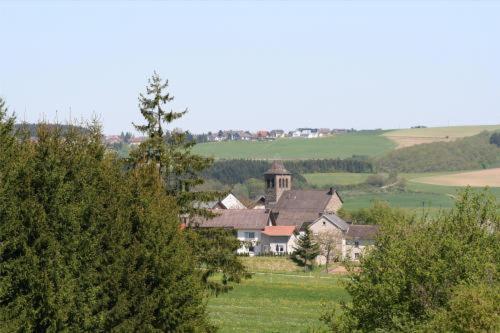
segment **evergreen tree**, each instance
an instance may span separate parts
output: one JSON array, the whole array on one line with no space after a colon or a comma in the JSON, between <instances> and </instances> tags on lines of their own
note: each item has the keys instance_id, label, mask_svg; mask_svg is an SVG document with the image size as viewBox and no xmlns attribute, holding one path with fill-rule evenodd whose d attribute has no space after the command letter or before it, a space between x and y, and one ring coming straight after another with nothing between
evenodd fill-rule
<instances>
[{"instance_id":1,"label":"evergreen tree","mask_svg":"<svg viewBox=\"0 0 500 333\"><path fill-rule=\"evenodd\" d=\"M0 255L0 330L32 332L61 331L77 332L130 331L172 332L177 331L210 331L205 308L205 291L194 268L195 262L183 233L179 229L177 206L175 200L165 194L163 184L158 175L150 170L152 166L144 166L126 174L116 156L107 154L101 140L102 135L98 126L90 126L84 132L74 127L64 130L59 126L38 126L38 141L29 140L29 135L14 135L12 118L6 118L6 111L0 102Z\"/></svg>"},{"instance_id":2,"label":"evergreen tree","mask_svg":"<svg viewBox=\"0 0 500 333\"><path fill-rule=\"evenodd\" d=\"M181 210L181 214L186 214L190 216L213 216L209 211L200 207L200 203L216 200L222 195L218 192L200 191L192 191L195 186L203 184L203 180L199 174L213 163L213 159L200 156L192 153L191 150L196 142L187 140L185 132L169 130L167 128L173 121L182 117L187 113L187 109L180 112L167 111L165 105L175 99L166 90L168 86L168 79L164 82L155 71L146 88L146 94L140 94L139 101L140 112L146 121L144 125L134 125L136 129L147 135L148 139L139 146L132 154L132 160L135 165L143 163L156 165L157 171L162 178L167 193L175 198Z\"/></svg>"},{"instance_id":3,"label":"evergreen tree","mask_svg":"<svg viewBox=\"0 0 500 333\"><path fill-rule=\"evenodd\" d=\"M246 270L239 257L234 254L241 246L240 242L231 231L220 228L189 228L186 231L190 243L193 248L193 252L201 268L201 274L202 282L216 295L223 292L226 292L232 289L232 283L238 283L244 278L249 278L250 274ZM218 274L221 275L220 279L213 278Z\"/></svg>"},{"instance_id":4,"label":"evergreen tree","mask_svg":"<svg viewBox=\"0 0 500 333\"><path fill-rule=\"evenodd\" d=\"M163 82L159 75L155 71L146 89L146 94L140 94L139 101L140 111L146 121L146 125L133 125L140 131L148 135L148 140L142 143L137 150L132 153L132 161L135 168L150 166L162 181L166 193L176 200L179 215L184 219L193 220L197 218L214 218L214 213L203 207L203 203L220 199L222 192L193 190L197 186L201 185L205 182L199 174L213 163L212 159L193 154L191 150L195 142L187 139L186 133L176 130L168 130L165 126L171 126L173 121L180 118L186 114L187 110L179 112L165 110L165 105L174 99L167 90L168 81ZM196 252L197 266L201 275L201 279L205 286L216 293L229 290L228 282L238 282L249 275L236 254L239 242L230 230L199 230L195 223L190 223L190 230L185 230L192 247ZM222 273L220 280L214 277L218 271Z\"/></svg>"},{"instance_id":5,"label":"evergreen tree","mask_svg":"<svg viewBox=\"0 0 500 333\"><path fill-rule=\"evenodd\" d=\"M313 268L315 258L320 254L320 248L318 244L314 241L314 236L310 230L307 227L304 233L298 237L297 244L295 250L292 254L291 258L299 265L304 267L304 270L311 269Z\"/></svg>"}]
</instances>

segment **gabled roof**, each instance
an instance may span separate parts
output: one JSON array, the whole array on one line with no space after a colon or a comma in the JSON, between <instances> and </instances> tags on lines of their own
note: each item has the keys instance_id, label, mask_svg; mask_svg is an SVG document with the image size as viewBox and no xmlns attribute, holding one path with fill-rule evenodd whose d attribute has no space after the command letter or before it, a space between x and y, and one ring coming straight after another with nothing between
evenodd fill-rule
<instances>
[{"instance_id":1,"label":"gabled roof","mask_svg":"<svg viewBox=\"0 0 500 333\"><path fill-rule=\"evenodd\" d=\"M323 214L322 217L323 217L329 221L343 231L348 231L350 225L337 215L335 214Z\"/></svg>"},{"instance_id":2,"label":"gabled roof","mask_svg":"<svg viewBox=\"0 0 500 333\"><path fill-rule=\"evenodd\" d=\"M346 234L346 238L350 239L373 240L375 239L379 229L379 226L375 225L350 225L348 230Z\"/></svg>"},{"instance_id":3,"label":"gabled roof","mask_svg":"<svg viewBox=\"0 0 500 333\"><path fill-rule=\"evenodd\" d=\"M247 208L236 196L231 193L229 193L226 197L219 201L220 204L226 209L245 209Z\"/></svg>"},{"instance_id":4,"label":"gabled roof","mask_svg":"<svg viewBox=\"0 0 500 333\"><path fill-rule=\"evenodd\" d=\"M262 233L268 236L292 236L295 231L296 227L294 226L266 226L263 232Z\"/></svg>"},{"instance_id":5,"label":"gabled roof","mask_svg":"<svg viewBox=\"0 0 500 333\"><path fill-rule=\"evenodd\" d=\"M228 210L219 210L213 211L218 215L212 219L199 219L195 220L195 224L197 224L201 227L218 227L223 228L246 229L263 229L267 225L269 214L262 210L238 209L232 209Z\"/></svg>"},{"instance_id":6,"label":"gabled roof","mask_svg":"<svg viewBox=\"0 0 500 333\"><path fill-rule=\"evenodd\" d=\"M303 211L311 211L317 214L323 212L330 201L332 196L329 191L321 190L286 190L280 197L274 209L278 211L284 210Z\"/></svg>"}]
</instances>

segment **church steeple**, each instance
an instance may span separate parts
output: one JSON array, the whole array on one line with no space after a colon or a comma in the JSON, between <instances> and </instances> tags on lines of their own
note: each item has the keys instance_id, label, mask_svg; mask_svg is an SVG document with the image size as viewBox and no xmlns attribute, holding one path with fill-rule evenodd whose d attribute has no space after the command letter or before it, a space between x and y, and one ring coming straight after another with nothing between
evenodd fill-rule
<instances>
[{"instance_id":1,"label":"church steeple","mask_svg":"<svg viewBox=\"0 0 500 333\"><path fill-rule=\"evenodd\" d=\"M264 173L264 177L266 190L266 206L272 205L277 202L284 191L290 190L292 185L291 180L291 173L286 169L281 161L274 161L272 164L270 169Z\"/></svg>"}]
</instances>

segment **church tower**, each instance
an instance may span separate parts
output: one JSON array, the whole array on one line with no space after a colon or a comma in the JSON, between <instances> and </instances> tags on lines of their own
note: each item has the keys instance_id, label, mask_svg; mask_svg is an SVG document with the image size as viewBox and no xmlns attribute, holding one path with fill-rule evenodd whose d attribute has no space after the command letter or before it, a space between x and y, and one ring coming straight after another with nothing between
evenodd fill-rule
<instances>
[{"instance_id":1,"label":"church tower","mask_svg":"<svg viewBox=\"0 0 500 333\"><path fill-rule=\"evenodd\" d=\"M284 191L291 189L291 173L286 169L281 161L274 161L270 169L264 173L265 186L266 190L266 207L272 206L277 202Z\"/></svg>"}]
</instances>

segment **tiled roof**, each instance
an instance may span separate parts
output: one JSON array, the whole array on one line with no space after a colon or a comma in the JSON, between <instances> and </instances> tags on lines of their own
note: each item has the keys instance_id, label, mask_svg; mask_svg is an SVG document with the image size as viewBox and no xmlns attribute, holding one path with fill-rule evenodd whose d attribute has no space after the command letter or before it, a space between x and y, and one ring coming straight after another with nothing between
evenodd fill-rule
<instances>
[{"instance_id":1,"label":"tiled roof","mask_svg":"<svg viewBox=\"0 0 500 333\"><path fill-rule=\"evenodd\" d=\"M211 219L199 219L194 222L201 227L216 227L240 229L263 229L267 225L269 214L262 210L239 209L235 210L218 210L214 212L219 215Z\"/></svg>"},{"instance_id":2,"label":"tiled roof","mask_svg":"<svg viewBox=\"0 0 500 333\"><path fill-rule=\"evenodd\" d=\"M273 223L279 226L295 226L299 227L305 222L312 222L316 220L320 215L320 213L315 211L285 210L280 210L278 215L273 210Z\"/></svg>"},{"instance_id":3,"label":"tiled roof","mask_svg":"<svg viewBox=\"0 0 500 333\"><path fill-rule=\"evenodd\" d=\"M332 196L329 191L321 190L287 190L282 194L275 207L276 211L286 210L301 211L311 211L316 213L316 214L324 212L324 211Z\"/></svg>"},{"instance_id":4,"label":"tiled roof","mask_svg":"<svg viewBox=\"0 0 500 333\"><path fill-rule=\"evenodd\" d=\"M295 226L266 226L264 229L263 234L267 235L268 236L291 236L294 232L296 228Z\"/></svg>"},{"instance_id":5,"label":"tiled roof","mask_svg":"<svg viewBox=\"0 0 500 333\"><path fill-rule=\"evenodd\" d=\"M378 232L379 226L375 225L350 225L348 230L346 234L346 238L350 239L354 239L371 240L375 239Z\"/></svg>"}]
</instances>

